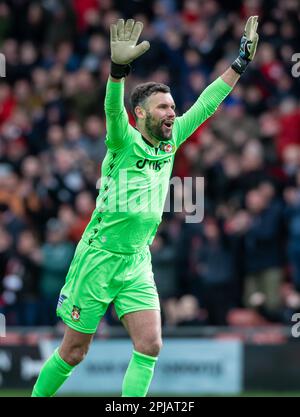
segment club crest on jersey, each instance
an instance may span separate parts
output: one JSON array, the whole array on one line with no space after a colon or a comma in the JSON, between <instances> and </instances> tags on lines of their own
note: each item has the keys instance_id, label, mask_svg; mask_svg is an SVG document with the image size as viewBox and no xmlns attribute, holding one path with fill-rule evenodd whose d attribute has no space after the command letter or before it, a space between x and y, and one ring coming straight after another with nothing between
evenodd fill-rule
<instances>
[{"instance_id":1,"label":"club crest on jersey","mask_svg":"<svg viewBox=\"0 0 300 417\"><path fill-rule=\"evenodd\" d=\"M81 308L77 307L78 306L73 305L73 309L71 315L73 321L79 321L80 319L80 314Z\"/></svg>"},{"instance_id":2,"label":"club crest on jersey","mask_svg":"<svg viewBox=\"0 0 300 417\"><path fill-rule=\"evenodd\" d=\"M171 153L173 150L173 145L171 144L161 144L160 147L161 150L167 153Z\"/></svg>"}]
</instances>

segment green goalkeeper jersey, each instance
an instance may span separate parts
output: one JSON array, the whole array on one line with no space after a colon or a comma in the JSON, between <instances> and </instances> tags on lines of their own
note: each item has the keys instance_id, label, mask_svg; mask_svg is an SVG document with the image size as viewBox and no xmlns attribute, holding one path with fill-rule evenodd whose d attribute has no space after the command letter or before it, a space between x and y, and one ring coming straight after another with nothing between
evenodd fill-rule
<instances>
[{"instance_id":1,"label":"green goalkeeper jersey","mask_svg":"<svg viewBox=\"0 0 300 417\"><path fill-rule=\"evenodd\" d=\"M100 186L95 209L83 235L84 240L106 250L119 253L135 253L140 251L147 245L151 244L161 221L163 211L176 151L179 147L195 130L202 123L215 112L219 105L229 93L232 88L219 77L204 90L198 99L190 109L181 116L176 118L173 127L172 136L170 140L162 142L158 148L153 146L143 138L140 132L129 124L128 117L124 104L124 82L114 82L108 79L105 101L106 124L107 132L106 140L107 152L102 164Z\"/></svg>"}]
</instances>

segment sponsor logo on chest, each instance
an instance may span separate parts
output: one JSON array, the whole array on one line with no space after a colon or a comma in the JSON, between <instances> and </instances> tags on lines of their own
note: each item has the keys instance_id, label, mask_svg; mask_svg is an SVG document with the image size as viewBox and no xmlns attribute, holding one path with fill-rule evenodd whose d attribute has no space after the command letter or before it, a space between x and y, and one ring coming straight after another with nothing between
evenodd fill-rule
<instances>
[{"instance_id":1,"label":"sponsor logo on chest","mask_svg":"<svg viewBox=\"0 0 300 417\"><path fill-rule=\"evenodd\" d=\"M166 164L170 164L172 159L173 158L167 158L169 159L158 161L160 160L155 161L144 158L145 159L141 159L136 162L136 167L139 169L143 169L147 166L151 169L155 171L160 171Z\"/></svg>"}]
</instances>

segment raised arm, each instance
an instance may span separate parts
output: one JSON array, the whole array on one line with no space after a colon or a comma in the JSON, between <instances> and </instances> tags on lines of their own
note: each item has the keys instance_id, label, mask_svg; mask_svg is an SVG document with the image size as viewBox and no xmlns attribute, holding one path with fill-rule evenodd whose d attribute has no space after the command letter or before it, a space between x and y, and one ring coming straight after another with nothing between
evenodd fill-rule
<instances>
[{"instance_id":1,"label":"raised arm","mask_svg":"<svg viewBox=\"0 0 300 417\"><path fill-rule=\"evenodd\" d=\"M182 116L177 118L178 140L178 146L186 139L208 118L215 112L221 103L231 91L249 64L253 60L256 50L258 41L257 26L258 25L257 16L250 16L245 27L244 33L241 39L239 55L229 68L216 80L207 87L202 93L198 99L190 109Z\"/></svg>"},{"instance_id":2,"label":"raised arm","mask_svg":"<svg viewBox=\"0 0 300 417\"><path fill-rule=\"evenodd\" d=\"M106 129L107 131L106 144L109 148L114 149L120 148L126 144L130 136L130 132L131 126L129 125L128 116L124 104L124 77L130 73L130 63L149 49L150 45L148 41L144 41L138 45L137 43L143 28L142 22L136 22L132 19L127 20L125 24L124 19L119 19L117 24L112 24L110 28L111 64L111 71L107 85L104 107L106 118Z\"/></svg>"}]
</instances>

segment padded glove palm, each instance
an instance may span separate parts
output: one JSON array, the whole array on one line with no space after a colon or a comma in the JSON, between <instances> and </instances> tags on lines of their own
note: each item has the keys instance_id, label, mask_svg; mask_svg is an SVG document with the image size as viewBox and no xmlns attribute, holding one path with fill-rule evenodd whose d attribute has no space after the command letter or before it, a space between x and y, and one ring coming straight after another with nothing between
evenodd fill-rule
<instances>
[{"instance_id":1,"label":"padded glove palm","mask_svg":"<svg viewBox=\"0 0 300 417\"><path fill-rule=\"evenodd\" d=\"M143 23L138 21L136 22L132 19L127 20L125 24L124 19L119 19L117 24L112 24L110 28L111 34L111 59L115 64L124 65L128 64L140 56L144 53L149 49L150 45L148 41L144 41L138 45L136 45L137 43L143 28Z\"/></svg>"}]
</instances>

